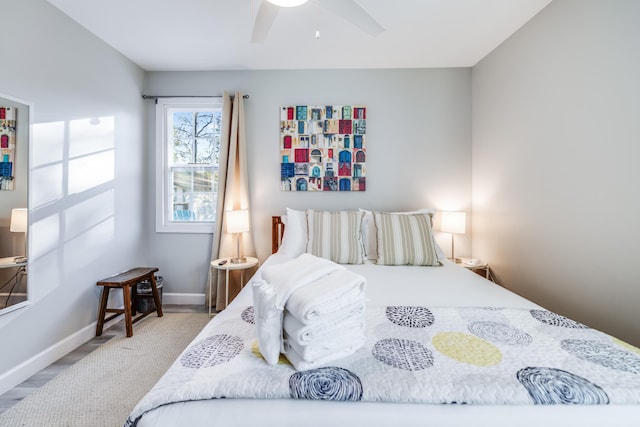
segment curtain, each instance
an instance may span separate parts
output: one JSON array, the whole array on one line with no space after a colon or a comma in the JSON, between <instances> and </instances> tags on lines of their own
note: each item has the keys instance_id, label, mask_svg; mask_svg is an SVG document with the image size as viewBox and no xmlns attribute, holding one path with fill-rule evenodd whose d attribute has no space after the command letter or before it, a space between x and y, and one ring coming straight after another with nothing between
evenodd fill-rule
<instances>
[{"instance_id":1,"label":"curtain","mask_svg":"<svg viewBox=\"0 0 640 427\"><path fill-rule=\"evenodd\" d=\"M212 244L211 259L236 256L236 234L226 233L226 211L230 210L249 209L249 199L247 172L244 109L242 93L237 92L233 97L225 91L223 97L221 139L220 144L216 220ZM225 308L226 291L225 286L225 272L210 268L212 291L211 297L215 304L216 312ZM254 242L252 232L241 233L240 242L240 256L255 256ZM240 283L241 271L231 271L229 277L229 302L239 292L244 283ZM245 281L251 276L250 272L244 271L244 277ZM209 301L209 288L207 285L205 301ZM251 211L249 210L249 220L251 225Z\"/></svg>"}]
</instances>

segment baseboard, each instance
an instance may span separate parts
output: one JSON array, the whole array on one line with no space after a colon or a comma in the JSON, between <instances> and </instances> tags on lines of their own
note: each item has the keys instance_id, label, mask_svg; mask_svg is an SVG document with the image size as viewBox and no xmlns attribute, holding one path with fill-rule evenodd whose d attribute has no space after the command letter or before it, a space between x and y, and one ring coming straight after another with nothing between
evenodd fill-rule
<instances>
[{"instance_id":1,"label":"baseboard","mask_svg":"<svg viewBox=\"0 0 640 427\"><path fill-rule=\"evenodd\" d=\"M163 305L165 304L188 305L205 305L205 294L187 293L163 293L162 300Z\"/></svg>"},{"instance_id":2,"label":"baseboard","mask_svg":"<svg viewBox=\"0 0 640 427\"><path fill-rule=\"evenodd\" d=\"M97 322L94 322L79 331L67 337L10 370L4 373L0 374L0 395L5 393L56 361L63 357L81 345L95 337ZM105 323L104 330L105 330L122 320L122 316L120 316Z\"/></svg>"}]
</instances>

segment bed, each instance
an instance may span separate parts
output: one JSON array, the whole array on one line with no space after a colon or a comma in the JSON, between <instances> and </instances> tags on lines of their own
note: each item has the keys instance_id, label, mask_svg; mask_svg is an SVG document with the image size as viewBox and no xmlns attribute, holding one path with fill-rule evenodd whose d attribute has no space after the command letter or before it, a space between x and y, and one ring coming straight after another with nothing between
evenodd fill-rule
<instances>
[{"instance_id":1,"label":"bed","mask_svg":"<svg viewBox=\"0 0 640 427\"><path fill-rule=\"evenodd\" d=\"M428 237L437 261L432 266L402 265L380 265L384 244L380 227L377 240L370 236L378 218L368 212L358 213L363 260L345 267L367 279L367 342L357 352L321 369L297 372L284 359L276 366L268 366L260 357L255 338L251 286L245 286L238 296L203 329L146 397L138 403L125 425L141 427L231 425L317 426L390 425L415 426L449 426L472 425L511 426L570 425L592 426L613 425L638 425L640 418L640 350L548 310L446 259L432 237ZM279 216L272 219L273 252L249 282L260 280L265 268L287 262L310 243L312 230L318 234L322 227L305 224L305 216L288 208L286 230ZM397 214L410 216L433 215L431 210ZM392 345L411 346L411 358Z\"/></svg>"}]
</instances>

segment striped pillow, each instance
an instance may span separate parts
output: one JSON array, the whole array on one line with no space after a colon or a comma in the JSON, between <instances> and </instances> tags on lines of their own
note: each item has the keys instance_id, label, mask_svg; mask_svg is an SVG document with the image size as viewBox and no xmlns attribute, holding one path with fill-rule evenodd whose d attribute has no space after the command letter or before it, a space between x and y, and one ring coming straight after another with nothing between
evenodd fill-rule
<instances>
[{"instance_id":1,"label":"striped pillow","mask_svg":"<svg viewBox=\"0 0 640 427\"><path fill-rule=\"evenodd\" d=\"M431 225L431 214L398 214L374 212L374 219L377 230L377 244L378 256L377 263L383 265L411 265L432 266L441 265L438 260Z\"/></svg>"},{"instance_id":2,"label":"striped pillow","mask_svg":"<svg viewBox=\"0 0 640 427\"><path fill-rule=\"evenodd\" d=\"M364 213L355 211L340 211L334 212L307 210L308 240L306 252L341 264L360 264L364 263L363 248L361 236L361 224Z\"/></svg>"}]
</instances>

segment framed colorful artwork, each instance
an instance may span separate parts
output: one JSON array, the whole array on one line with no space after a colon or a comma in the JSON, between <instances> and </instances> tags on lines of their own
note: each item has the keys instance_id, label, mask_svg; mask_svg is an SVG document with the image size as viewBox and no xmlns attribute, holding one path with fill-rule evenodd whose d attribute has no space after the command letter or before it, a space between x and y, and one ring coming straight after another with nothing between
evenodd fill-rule
<instances>
[{"instance_id":1,"label":"framed colorful artwork","mask_svg":"<svg viewBox=\"0 0 640 427\"><path fill-rule=\"evenodd\" d=\"M281 190L286 191L366 191L366 108L362 106L312 106L281 106L280 117L280 142Z\"/></svg>"},{"instance_id":2,"label":"framed colorful artwork","mask_svg":"<svg viewBox=\"0 0 640 427\"><path fill-rule=\"evenodd\" d=\"M14 176L15 172L14 167L15 162L14 160L16 145L16 127L15 108L0 106L0 190L14 190Z\"/></svg>"}]
</instances>

